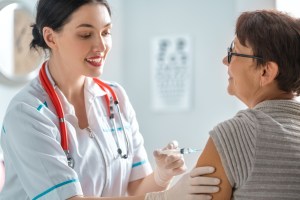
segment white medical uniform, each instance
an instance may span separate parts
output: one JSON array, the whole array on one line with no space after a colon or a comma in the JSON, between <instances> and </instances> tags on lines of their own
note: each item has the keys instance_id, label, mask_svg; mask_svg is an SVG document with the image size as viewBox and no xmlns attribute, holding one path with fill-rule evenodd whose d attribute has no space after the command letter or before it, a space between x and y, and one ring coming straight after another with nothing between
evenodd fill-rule
<instances>
[{"instance_id":1,"label":"white medical uniform","mask_svg":"<svg viewBox=\"0 0 300 200\"><path fill-rule=\"evenodd\" d=\"M4 161L3 160L3 153L1 145L0 146L0 162ZM0 142L1 140L1 134L0 136Z\"/></svg>"},{"instance_id":2,"label":"white medical uniform","mask_svg":"<svg viewBox=\"0 0 300 200\"><path fill-rule=\"evenodd\" d=\"M61 139L56 111L48 95L42 87L38 77L32 81L19 93L12 100L7 110L2 129L2 145L6 170L6 180L3 190L0 195L1 200L47 199L51 200L66 199L76 195L97 196L115 196L126 195L127 186L129 182L142 178L152 173L152 169L145 150L143 137L140 133L135 113L123 88L116 83L111 86L118 96L123 121L129 140L129 154L127 159L120 158L117 152L116 137L124 154L127 150L126 143L118 115L115 115L118 130L116 135L107 114L107 107L105 99L105 92L90 78L86 78L84 86L85 104L91 133L86 129L80 129L74 108L55 84L47 69L47 74L53 85L59 97L65 114L70 153L75 162L74 170L68 166L66 157L61 145Z\"/></svg>"}]
</instances>

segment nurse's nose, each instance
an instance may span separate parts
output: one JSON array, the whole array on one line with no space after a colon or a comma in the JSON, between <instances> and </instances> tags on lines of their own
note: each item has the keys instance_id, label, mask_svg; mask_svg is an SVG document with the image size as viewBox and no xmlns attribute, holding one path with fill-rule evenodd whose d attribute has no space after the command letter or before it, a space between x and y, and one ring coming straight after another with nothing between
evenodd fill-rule
<instances>
[{"instance_id":1,"label":"nurse's nose","mask_svg":"<svg viewBox=\"0 0 300 200\"><path fill-rule=\"evenodd\" d=\"M97 40L95 42L94 50L97 52L104 52L106 50L107 46L106 46L107 44L105 38L100 35L99 36L98 38L97 36Z\"/></svg>"}]
</instances>

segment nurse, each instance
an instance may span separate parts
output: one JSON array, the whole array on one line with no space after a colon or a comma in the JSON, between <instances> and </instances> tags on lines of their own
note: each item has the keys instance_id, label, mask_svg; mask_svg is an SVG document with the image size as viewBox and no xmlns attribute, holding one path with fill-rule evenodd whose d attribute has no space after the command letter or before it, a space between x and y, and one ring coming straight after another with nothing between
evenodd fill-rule
<instances>
[{"instance_id":1,"label":"nurse","mask_svg":"<svg viewBox=\"0 0 300 200\"><path fill-rule=\"evenodd\" d=\"M14 97L9 106L3 123L2 134L2 145L6 170L6 178L3 190L0 195L0 199L73 199L107 199L103 197L117 197L109 199L144 199L146 193L165 190L168 186L173 176L181 174L185 171L184 159L180 156L167 156L155 152L156 167L153 172L147 157L134 111L124 90L118 83L104 82L97 78L101 76L106 58L112 46L111 31L112 27L110 7L105 0L39 0L37 7L36 23L32 27L33 38L30 48L43 49L48 57L41 67L40 74L18 94ZM172 199L200 198L205 199L210 197L199 193L211 193L217 190L214 185L219 183L214 178L198 179L199 175L213 172L207 167L195 169L191 172L186 174L178 183L165 194ZM177 143L170 143L166 148L177 148ZM120 197L128 195L134 197ZM213 185L208 187L203 185Z\"/></svg>"}]
</instances>

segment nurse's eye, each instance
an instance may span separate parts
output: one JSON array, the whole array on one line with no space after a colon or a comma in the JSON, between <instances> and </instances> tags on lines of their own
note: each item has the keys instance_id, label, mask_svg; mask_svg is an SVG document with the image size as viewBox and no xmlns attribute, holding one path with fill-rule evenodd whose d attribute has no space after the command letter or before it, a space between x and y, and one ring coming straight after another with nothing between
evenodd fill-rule
<instances>
[{"instance_id":1,"label":"nurse's eye","mask_svg":"<svg viewBox=\"0 0 300 200\"><path fill-rule=\"evenodd\" d=\"M109 30L104 31L102 32L102 36L105 36L103 37L111 35L111 31Z\"/></svg>"},{"instance_id":2,"label":"nurse's eye","mask_svg":"<svg viewBox=\"0 0 300 200\"><path fill-rule=\"evenodd\" d=\"M82 34L79 34L79 37L83 39L87 39L91 37L93 35L90 33L86 33Z\"/></svg>"}]
</instances>

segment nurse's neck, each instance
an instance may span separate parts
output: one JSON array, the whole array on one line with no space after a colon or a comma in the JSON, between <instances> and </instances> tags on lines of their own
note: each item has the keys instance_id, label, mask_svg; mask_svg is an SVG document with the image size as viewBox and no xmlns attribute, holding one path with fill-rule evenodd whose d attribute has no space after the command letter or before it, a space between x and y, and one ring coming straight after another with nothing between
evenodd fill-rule
<instances>
[{"instance_id":1,"label":"nurse's neck","mask_svg":"<svg viewBox=\"0 0 300 200\"><path fill-rule=\"evenodd\" d=\"M51 75L55 83L58 87L63 93L70 103L82 98L84 94L84 86L85 76L79 75L73 72L77 70L73 70L72 71L71 66L67 66L63 64L62 63L52 59L49 59L48 64L48 68Z\"/></svg>"},{"instance_id":2,"label":"nurse's neck","mask_svg":"<svg viewBox=\"0 0 300 200\"><path fill-rule=\"evenodd\" d=\"M85 76L80 75L76 74L77 71L72 68L72 66L65 65L62 63L52 59L51 58L48 62L49 71L53 79L58 87L62 92L70 104L72 104L74 108L76 117L77 117L78 121L78 125L80 129L86 128L89 126L88 119L86 113L85 107L84 92L84 86Z\"/></svg>"}]
</instances>

